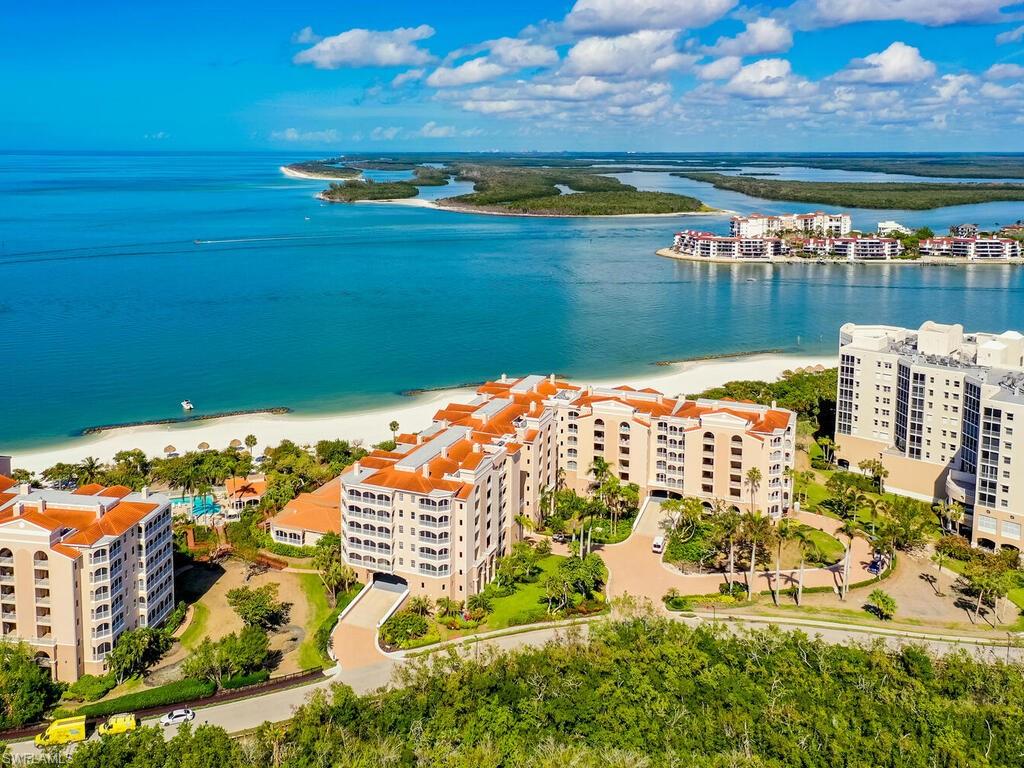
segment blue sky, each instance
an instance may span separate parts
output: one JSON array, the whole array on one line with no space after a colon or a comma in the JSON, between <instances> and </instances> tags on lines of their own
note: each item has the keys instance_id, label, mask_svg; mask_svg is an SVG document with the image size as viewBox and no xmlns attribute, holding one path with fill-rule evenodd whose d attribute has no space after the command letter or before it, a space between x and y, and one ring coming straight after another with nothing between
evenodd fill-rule
<instances>
[{"instance_id":1,"label":"blue sky","mask_svg":"<svg viewBox=\"0 0 1024 768\"><path fill-rule=\"evenodd\" d=\"M807 150L939 150L1024 151L1024 3L999 0L796 0L751 4L732 0L583 0L555 2L288 2L95 2L38 0L10 5L0 28L0 149L294 150L316 152L427 150L625 150L648 151Z\"/></svg>"}]
</instances>

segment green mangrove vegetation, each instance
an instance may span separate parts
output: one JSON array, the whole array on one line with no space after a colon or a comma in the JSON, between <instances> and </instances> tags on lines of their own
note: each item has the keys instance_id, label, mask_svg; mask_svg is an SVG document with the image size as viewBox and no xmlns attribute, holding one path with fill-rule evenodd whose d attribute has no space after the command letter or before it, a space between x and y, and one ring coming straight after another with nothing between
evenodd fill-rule
<instances>
[{"instance_id":1,"label":"green mangrove vegetation","mask_svg":"<svg viewBox=\"0 0 1024 768\"><path fill-rule=\"evenodd\" d=\"M1024 184L999 182L979 183L883 182L809 182L683 171L671 174L711 184L716 188L728 190L763 199L806 202L811 204L862 208L923 210L948 206L1003 201L1024 201Z\"/></svg>"},{"instance_id":2,"label":"green mangrove vegetation","mask_svg":"<svg viewBox=\"0 0 1024 768\"><path fill-rule=\"evenodd\" d=\"M691 627L634 609L626 619L592 625L538 647L499 653L487 649L462 657L453 652L430 655L399 671L395 687L360 697L345 685L314 694L289 723L265 724L236 742L215 727L186 728L166 744L157 728L91 741L49 766L196 766L300 768L317 765L393 768L555 768L655 768L830 768L837 766L984 768L1019 766L1024 749L1020 702L1024 699L1024 669L1019 664L977 660L962 651L941 658L918 646L892 650L883 645L831 645L803 634L769 630L732 632L720 626Z\"/></svg>"},{"instance_id":3,"label":"green mangrove vegetation","mask_svg":"<svg viewBox=\"0 0 1024 768\"><path fill-rule=\"evenodd\" d=\"M297 172L309 174L327 178L352 179L360 176L361 170L355 167L340 164L340 160L318 160L289 164L286 168Z\"/></svg>"}]
</instances>

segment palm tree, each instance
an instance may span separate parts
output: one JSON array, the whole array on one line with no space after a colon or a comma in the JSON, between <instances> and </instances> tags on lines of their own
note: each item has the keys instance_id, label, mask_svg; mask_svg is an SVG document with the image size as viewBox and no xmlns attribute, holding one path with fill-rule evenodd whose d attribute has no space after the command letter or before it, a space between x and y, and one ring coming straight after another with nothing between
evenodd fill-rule
<instances>
[{"instance_id":1,"label":"palm tree","mask_svg":"<svg viewBox=\"0 0 1024 768\"><path fill-rule=\"evenodd\" d=\"M845 520L837 532L847 537L848 541L844 558L843 571L842 592L841 599L845 600L848 593L850 573L850 568L852 556L852 541L860 534L860 530L852 520Z\"/></svg>"},{"instance_id":2,"label":"palm tree","mask_svg":"<svg viewBox=\"0 0 1024 768\"><path fill-rule=\"evenodd\" d=\"M748 585L749 594L753 594L756 566L757 546L759 542L766 543L771 536L772 528L770 521L755 510L754 510L743 515L743 521L744 535L750 543L751 552Z\"/></svg>"},{"instance_id":3,"label":"palm tree","mask_svg":"<svg viewBox=\"0 0 1024 768\"><path fill-rule=\"evenodd\" d=\"M798 543L800 554L800 560L796 602L799 607L802 603L802 599L805 562L809 555L817 554L817 546L814 541L809 535L806 529L796 528L794 538Z\"/></svg>"},{"instance_id":4,"label":"palm tree","mask_svg":"<svg viewBox=\"0 0 1024 768\"><path fill-rule=\"evenodd\" d=\"M735 572L735 556L736 540L743 528L743 518L734 508L730 508L717 517L717 523L719 534L728 543L728 561L727 582L730 586L730 594Z\"/></svg>"},{"instance_id":5,"label":"palm tree","mask_svg":"<svg viewBox=\"0 0 1024 768\"><path fill-rule=\"evenodd\" d=\"M397 420L392 420L389 424L389 428L392 434L392 441L395 442L397 441L397 433L399 429L400 425Z\"/></svg>"},{"instance_id":6,"label":"palm tree","mask_svg":"<svg viewBox=\"0 0 1024 768\"><path fill-rule=\"evenodd\" d=\"M784 519L779 521L776 529L777 543L777 554L775 566L774 591L775 604L779 606L780 598L781 561L785 543L796 538L797 526L792 520Z\"/></svg>"},{"instance_id":7,"label":"palm tree","mask_svg":"<svg viewBox=\"0 0 1024 768\"><path fill-rule=\"evenodd\" d=\"M866 499L866 504L871 520L872 529L871 531L873 537L876 532L876 524L881 514L886 514L888 510L888 504L884 498L877 499Z\"/></svg>"},{"instance_id":8,"label":"palm tree","mask_svg":"<svg viewBox=\"0 0 1024 768\"><path fill-rule=\"evenodd\" d=\"M952 502L948 507L947 512L947 516L950 522L950 532L959 534L960 525L964 518L965 512L963 506L957 502Z\"/></svg>"},{"instance_id":9,"label":"palm tree","mask_svg":"<svg viewBox=\"0 0 1024 768\"><path fill-rule=\"evenodd\" d=\"M251 456L253 453L253 451L258 442L257 437L253 434L248 434L244 439L244 443L246 447L249 451Z\"/></svg>"},{"instance_id":10,"label":"palm tree","mask_svg":"<svg viewBox=\"0 0 1024 768\"><path fill-rule=\"evenodd\" d=\"M85 458L77 468L77 480L80 485L88 485L98 481L103 471L103 466L101 462L94 457L90 456Z\"/></svg>"},{"instance_id":11,"label":"palm tree","mask_svg":"<svg viewBox=\"0 0 1024 768\"><path fill-rule=\"evenodd\" d=\"M746 473L744 477L744 482L747 486L750 492L750 511L755 510L755 496L760 487L761 482L763 478L761 471L756 467L751 467Z\"/></svg>"},{"instance_id":12,"label":"palm tree","mask_svg":"<svg viewBox=\"0 0 1024 768\"><path fill-rule=\"evenodd\" d=\"M516 515L514 519L519 528L519 539L523 539L525 530L533 531L535 526L533 520L527 515L521 513Z\"/></svg>"},{"instance_id":13,"label":"palm tree","mask_svg":"<svg viewBox=\"0 0 1024 768\"><path fill-rule=\"evenodd\" d=\"M425 617L431 616L434 610L432 602L426 596L419 595L409 598L407 610L412 613Z\"/></svg>"}]
</instances>

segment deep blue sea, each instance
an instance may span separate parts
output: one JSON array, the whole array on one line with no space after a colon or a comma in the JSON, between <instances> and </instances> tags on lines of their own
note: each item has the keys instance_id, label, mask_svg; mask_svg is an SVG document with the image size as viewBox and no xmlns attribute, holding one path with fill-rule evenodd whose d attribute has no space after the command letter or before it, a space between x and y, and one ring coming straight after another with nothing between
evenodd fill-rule
<instances>
[{"instance_id":1,"label":"deep blue sea","mask_svg":"<svg viewBox=\"0 0 1024 768\"><path fill-rule=\"evenodd\" d=\"M324 205L313 197L324 183L284 178L278 166L303 158L294 154L0 154L0 354L6 362L0 396L0 452L61 440L86 426L179 416L181 399L194 400L197 413L277 406L312 413L386 404L406 389L456 385L506 373L553 372L584 377L637 373L655 361L778 348L812 353L834 351L839 324L848 320L916 325L929 317L984 330L1024 328L1024 270L1006 267L759 265L717 266L673 262L653 255L682 227L727 231L727 217L535 219L472 215L383 204ZM967 220L989 225L1024 217L1024 205L1001 203L925 212L854 211L857 227L887 218L938 229ZM686 191L714 205L742 211L804 210L807 206L757 200L662 174L629 174L638 186ZM446 196L461 189L426 188L425 196Z\"/></svg>"}]
</instances>

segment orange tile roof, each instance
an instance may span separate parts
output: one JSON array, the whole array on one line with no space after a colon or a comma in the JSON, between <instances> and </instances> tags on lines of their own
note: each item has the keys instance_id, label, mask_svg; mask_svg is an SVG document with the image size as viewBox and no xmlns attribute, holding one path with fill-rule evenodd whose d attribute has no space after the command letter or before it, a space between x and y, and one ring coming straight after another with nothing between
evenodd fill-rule
<instances>
[{"instance_id":1,"label":"orange tile roof","mask_svg":"<svg viewBox=\"0 0 1024 768\"><path fill-rule=\"evenodd\" d=\"M310 531L323 534L328 533L340 534L340 476L310 493L304 493L289 502L282 511L272 518L272 524L293 529Z\"/></svg>"},{"instance_id":2,"label":"orange tile roof","mask_svg":"<svg viewBox=\"0 0 1024 768\"><path fill-rule=\"evenodd\" d=\"M0 491L5 491L10 488L16 485L16 481L9 477L0 474Z\"/></svg>"},{"instance_id":3,"label":"orange tile roof","mask_svg":"<svg viewBox=\"0 0 1024 768\"><path fill-rule=\"evenodd\" d=\"M100 491L105 490L103 485L95 483L84 485L72 492L77 495L95 495Z\"/></svg>"},{"instance_id":4,"label":"orange tile roof","mask_svg":"<svg viewBox=\"0 0 1024 768\"><path fill-rule=\"evenodd\" d=\"M267 484L265 478L255 478L251 479L236 477L230 477L225 482L225 487L228 497L236 500L255 499L263 496L266 491ZM244 493L241 490L248 488Z\"/></svg>"},{"instance_id":5,"label":"orange tile roof","mask_svg":"<svg viewBox=\"0 0 1024 768\"><path fill-rule=\"evenodd\" d=\"M120 499L132 493L132 489L126 486L120 485L102 489L95 494L96 496L116 498Z\"/></svg>"}]
</instances>

